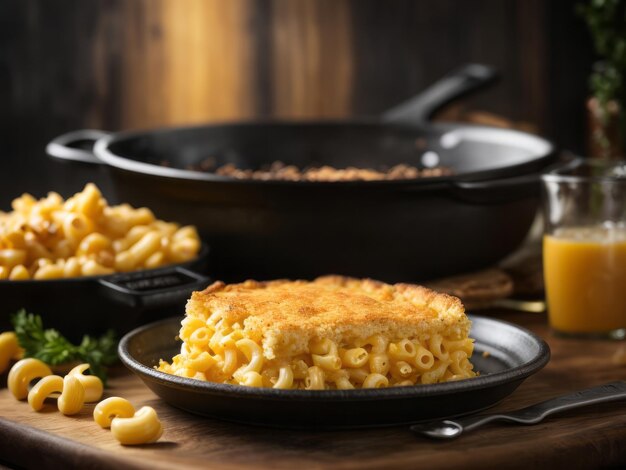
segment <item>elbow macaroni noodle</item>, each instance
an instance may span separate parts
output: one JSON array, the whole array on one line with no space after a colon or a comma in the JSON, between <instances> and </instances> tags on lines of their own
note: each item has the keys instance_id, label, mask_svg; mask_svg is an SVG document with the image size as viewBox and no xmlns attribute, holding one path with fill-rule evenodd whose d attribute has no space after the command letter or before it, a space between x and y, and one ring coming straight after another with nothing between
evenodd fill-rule
<instances>
[{"instance_id":1,"label":"elbow macaroni noodle","mask_svg":"<svg viewBox=\"0 0 626 470\"><path fill-rule=\"evenodd\" d=\"M23 354L23 350L20 347L16 336L14 332L4 332L0 334L0 374L6 371L11 360L20 360Z\"/></svg>"},{"instance_id":2,"label":"elbow macaroni noodle","mask_svg":"<svg viewBox=\"0 0 626 470\"><path fill-rule=\"evenodd\" d=\"M102 398L104 386L103 383L99 377L92 375L84 375L84 373L90 366L86 362L73 368L67 375L74 377L79 381L84 391L84 399L85 403L90 403L98 401Z\"/></svg>"},{"instance_id":3,"label":"elbow macaroni noodle","mask_svg":"<svg viewBox=\"0 0 626 470\"><path fill-rule=\"evenodd\" d=\"M56 375L49 375L38 381L28 394L28 404L36 411L42 410L44 404L44 400L54 394L60 394L57 399L57 405L60 412L67 416L79 413L82 409L85 402L85 391L79 379L74 375L67 375L63 378Z\"/></svg>"},{"instance_id":4,"label":"elbow macaroni noodle","mask_svg":"<svg viewBox=\"0 0 626 470\"><path fill-rule=\"evenodd\" d=\"M151 269L173 263L179 263L191 260L198 254L201 244L196 228L157 220L148 208L133 209L128 203L110 207L96 186L89 182L82 191L64 201L59 194L52 192L46 197L38 200L26 193L12 202L13 211L8 213L0 212L0 279L17 280L42 280L83 276L105 275L142 269Z\"/></svg>"},{"instance_id":5,"label":"elbow macaroni noodle","mask_svg":"<svg viewBox=\"0 0 626 470\"><path fill-rule=\"evenodd\" d=\"M40 360L29 358L18 361L9 372L8 386L12 394L19 400L27 399L30 406L36 411L41 411L47 398L57 398L57 406L60 412L66 416L75 415L83 409L85 403L101 400L103 389L102 381L97 377L82 374L89 368L89 364L81 364L75 367L64 377L53 375L49 367ZM123 445L136 445L156 442L163 434L163 427L154 409L148 406L141 407L137 412L129 401L119 397L111 397L98 403L93 410L94 421L103 428L110 428L114 437ZM41 378L29 391L28 386L35 378ZM2 333L0 340L6 342L7 335Z\"/></svg>"},{"instance_id":6,"label":"elbow macaroni noodle","mask_svg":"<svg viewBox=\"0 0 626 470\"><path fill-rule=\"evenodd\" d=\"M94 420L103 428L110 428L113 435L122 445L135 445L152 443L158 440L161 436L163 432L163 428L154 409L148 406L145 406L136 411L130 402L120 397L111 397L97 404L94 410Z\"/></svg>"},{"instance_id":7,"label":"elbow macaroni noodle","mask_svg":"<svg viewBox=\"0 0 626 470\"><path fill-rule=\"evenodd\" d=\"M154 409L148 406L144 406L137 411L133 417L125 418L117 417L112 420L111 427L111 431L114 437L123 445L136 445L156 442L161 436L163 432L163 428Z\"/></svg>"},{"instance_id":8,"label":"elbow macaroni noodle","mask_svg":"<svg viewBox=\"0 0 626 470\"><path fill-rule=\"evenodd\" d=\"M65 415L72 415L81 411L85 403L97 401L101 398L103 391L103 384L99 377L82 374L89 368L89 364L81 364L75 367L64 377L53 375L49 366L37 359L27 358L17 362L10 370L7 383L9 389L16 399L21 400L27 399L29 404L35 411L39 411L43 408L45 399L52 396L57 398L58 409ZM28 391L30 382L37 378L41 379Z\"/></svg>"},{"instance_id":9,"label":"elbow macaroni noodle","mask_svg":"<svg viewBox=\"0 0 626 470\"><path fill-rule=\"evenodd\" d=\"M27 398L29 392L28 387L31 381L37 378L41 378L53 375L50 367L38 359L30 358L20 360L14 364L9 373L7 380L7 385L10 391L17 400L23 400Z\"/></svg>"},{"instance_id":10,"label":"elbow macaroni noodle","mask_svg":"<svg viewBox=\"0 0 626 470\"><path fill-rule=\"evenodd\" d=\"M279 389L305 389L309 390L371 388L425 384L469 378L476 375L469 360L473 349L473 339L448 339L439 334L432 334L425 338L388 338L382 334L355 340L350 344L338 344L326 338L310 341L308 354L268 359L264 356L259 338L244 337L245 331L239 323L229 325L219 313L214 313L205 321L196 317L187 317L183 320L179 335L182 341L181 352L173 358L171 363L161 360L157 370L175 375L203 380L258 387L271 387Z\"/></svg>"},{"instance_id":11,"label":"elbow macaroni noodle","mask_svg":"<svg viewBox=\"0 0 626 470\"><path fill-rule=\"evenodd\" d=\"M110 397L98 403L94 409L94 421L103 428L110 428L113 418L117 417L128 418L135 415L135 410L131 403L127 400L119 397Z\"/></svg>"}]
</instances>

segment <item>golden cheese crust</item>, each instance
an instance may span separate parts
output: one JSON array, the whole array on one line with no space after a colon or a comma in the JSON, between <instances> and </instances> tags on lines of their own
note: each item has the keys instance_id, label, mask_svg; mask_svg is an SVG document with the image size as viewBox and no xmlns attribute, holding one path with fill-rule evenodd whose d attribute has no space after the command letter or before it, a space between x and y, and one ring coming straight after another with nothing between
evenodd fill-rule
<instances>
[{"instance_id":1,"label":"golden cheese crust","mask_svg":"<svg viewBox=\"0 0 626 470\"><path fill-rule=\"evenodd\" d=\"M422 286L407 284L391 285L369 279L362 280L340 276L326 276L310 281L277 280L264 282L248 281L238 284L227 285L218 281L202 291L193 293L187 305L188 316L206 319L215 313L230 324L241 323L248 336L262 342L265 358L274 358L284 354L291 355L306 352L311 339L329 338L338 344L350 343L359 338L367 338L376 334L382 334L390 338L414 338L427 339L435 333L450 339L466 338L469 332L470 323L458 298L436 292Z\"/></svg>"}]
</instances>

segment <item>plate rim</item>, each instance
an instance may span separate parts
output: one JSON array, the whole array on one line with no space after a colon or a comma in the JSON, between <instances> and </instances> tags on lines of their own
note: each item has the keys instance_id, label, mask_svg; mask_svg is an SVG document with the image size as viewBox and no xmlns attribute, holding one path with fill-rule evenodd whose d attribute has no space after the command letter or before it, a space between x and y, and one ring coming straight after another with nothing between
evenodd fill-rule
<instances>
[{"instance_id":1,"label":"plate rim","mask_svg":"<svg viewBox=\"0 0 626 470\"><path fill-rule=\"evenodd\" d=\"M389 387L374 389L334 390L285 390L262 387L251 387L213 382L206 382L165 373L145 365L132 356L129 350L130 342L136 337L148 330L181 320L181 316L174 316L138 327L124 335L118 344L118 356L125 366L144 380L148 377L152 381L172 388L210 395L226 395L230 397L252 398L268 400L337 401L365 401L383 399L423 398L488 389L513 382L523 380L542 369L549 362L551 355L550 348L546 341L528 329L507 321L484 316L468 314L469 320L484 323L493 323L513 329L525 335L538 345L539 349L536 355L528 361L518 366L491 374L455 381L432 384L423 384L401 387Z\"/></svg>"}]
</instances>

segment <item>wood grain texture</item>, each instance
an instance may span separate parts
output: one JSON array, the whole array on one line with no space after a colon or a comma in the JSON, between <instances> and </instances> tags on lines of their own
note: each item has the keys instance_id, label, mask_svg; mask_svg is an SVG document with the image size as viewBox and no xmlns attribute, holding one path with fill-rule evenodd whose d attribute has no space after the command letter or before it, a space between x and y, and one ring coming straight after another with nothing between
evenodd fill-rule
<instances>
[{"instance_id":1,"label":"wood grain texture","mask_svg":"<svg viewBox=\"0 0 626 470\"><path fill-rule=\"evenodd\" d=\"M441 0L434 2L373 0L366 2L356 2L352 10L355 62L353 108L362 113L376 114L419 92L422 88L462 64L469 62L481 62L493 65L501 72L502 81L483 93L466 101L469 107L483 109L503 115L511 119L534 121L539 113L527 106L525 102L535 103L539 97L547 99L543 89L527 86L527 69L548 68L540 49L550 38L536 32L542 30L534 14L546 6L539 0L509 2L486 0L478 2L461 2L454 0ZM526 41L524 35L532 35L534 41Z\"/></svg>"},{"instance_id":2,"label":"wood grain texture","mask_svg":"<svg viewBox=\"0 0 626 470\"><path fill-rule=\"evenodd\" d=\"M117 130L261 117L338 117L362 114L375 115L407 98L461 64L473 61L491 63L503 72L501 84L465 102L465 109L480 109L517 121L530 122L539 132L553 137L582 152L584 139L584 106L591 53L587 33L567 0L544 2L537 0L477 0L470 2L447 0L229 0L6 0L0 3L0 119L0 207L5 208L13 197L26 191L42 194L53 189L67 195L79 190L86 181L94 180L107 190L108 179L92 167L75 168L49 161L44 154L45 143L59 134L84 127Z\"/></svg>"},{"instance_id":3,"label":"wood grain texture","mask_svg":"<svg viewBox=\"0 0 626 470\"><path fill-rule=\"evenodd\" d=\"M35 413L24 403L18 403L4 390L0 390L0 459L18 465L54 468L81 463L84 468L174 468L216 467L235 468L337 468L510 468L589 468L626 463L626 402L599 405L554 416L535 426L523 427L496 423L451 442L430 441L416 437L403 427L333 432L305 432L238 425L193 416L168 406L151 393L139 380L121 371L112 379L107 395L123 395L137 406L148 405L155 407L166 429L160 443L138 447L122 447L115 442L109 432L101 429L91 420L92 405L75 417L63 417L51 408L42 413ZM624 378L625 367L612 364L610 359L619 344L614 342L565 340L552 337L546 329L544 315L499 312L498 317L524 325L544 337L552 348L552 360L545 369L529 379L512 395L490 411L517 409L554 396Z\"/></svg>"},{"instance_id":4,"label":"wood grain texture","mask_svg":"<svg viewBox=\"0 0 626 470\"><path fill-rule=\"evenodd\" d=\"M290 117L324 117L347 116L351 111L351 93L353 82L352 71L354 59L351 44L352 32L349 0L272 0L270 9L272 15L270 48L272 77L273 115Z\"/></svg>"},{"instance_id":5,"label":"wood grain texture","mask_svg":"<svg viewBox=\"0 0 626 470\"><path fill-rule=\"evenodd\" d=\"M115 14L105 13L94 41L101 73L110 67L110 60L118 60L117 77L111 77L120 84L116 99L122 108L117 127L130 128L194 123L208 120L250 116L255 108L251 77L253 68L252 39L248 31L248 24L253 10L251 0L236 0L225 2L217 0L188 0L184 2L173 0L130 0L114 6ZM111 47L107 39L113 36L112 30L118 30L117 41L108 53L101 50ZM108 80L100 80L100 89L106 89Z\"/></svg>"}]
</instances>

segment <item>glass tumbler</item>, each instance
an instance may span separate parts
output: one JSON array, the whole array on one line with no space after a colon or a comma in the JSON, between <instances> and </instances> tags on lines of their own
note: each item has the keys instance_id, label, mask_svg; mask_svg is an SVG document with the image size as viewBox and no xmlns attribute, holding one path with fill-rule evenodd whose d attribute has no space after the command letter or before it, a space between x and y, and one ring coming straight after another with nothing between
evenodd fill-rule
<instances>
[{"instance_id":1,"label":"glass tumbler","mask_svg":"<svg viewBox=\"0 0 626 470\"><path fill-rule=\"evenodd\" d=\"M626 161L612 161L577 159L560 168L542 176L546 228L543 241L544 276L550 326L557 335L583 337L601 337L623 339L626 335Z\"/></svg>"}]
</instances>

